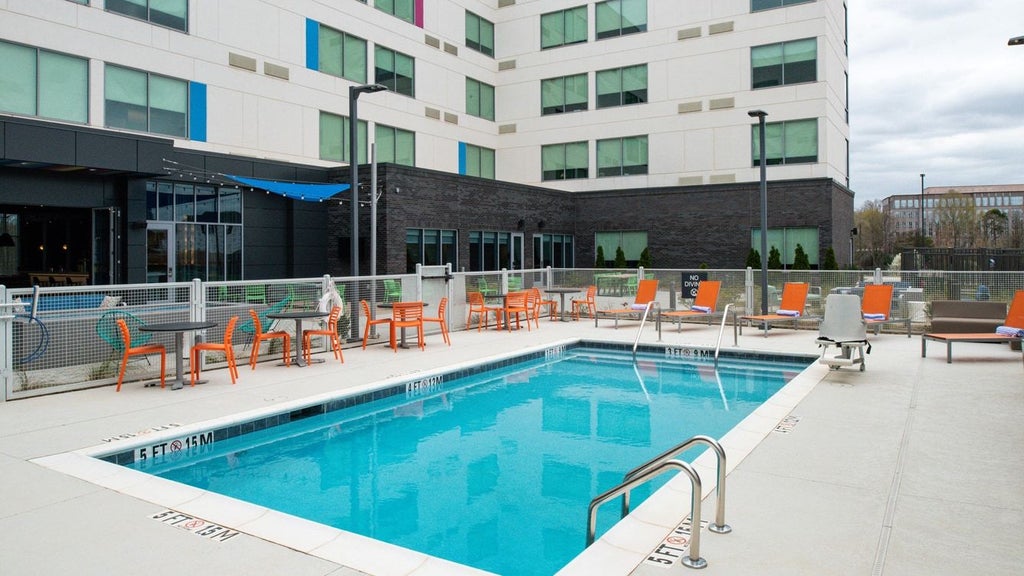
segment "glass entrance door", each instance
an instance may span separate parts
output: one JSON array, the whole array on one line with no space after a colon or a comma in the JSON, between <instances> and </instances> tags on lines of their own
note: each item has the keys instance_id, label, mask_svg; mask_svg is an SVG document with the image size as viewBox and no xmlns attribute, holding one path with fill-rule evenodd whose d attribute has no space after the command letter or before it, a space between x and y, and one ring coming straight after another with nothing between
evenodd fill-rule
<instances>
[{"instance_id":1,"label":"glass entrance door","mask_svg":"<svg viewBox=\"0 0 1024 576\"><path fill-rule=\"evenodd\" d=\"M154 223L150 222L147 229L147 283L165 283L174 278L174 225L169 223Z\"/></svg>"}]
</instances>

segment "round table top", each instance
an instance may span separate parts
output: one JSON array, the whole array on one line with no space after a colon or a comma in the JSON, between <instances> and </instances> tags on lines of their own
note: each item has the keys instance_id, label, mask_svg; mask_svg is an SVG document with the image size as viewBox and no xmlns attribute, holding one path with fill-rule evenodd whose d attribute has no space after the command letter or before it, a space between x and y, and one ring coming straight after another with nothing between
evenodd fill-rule
<instances>
[{"instance_id":1,"label":"round table top","mask_svg":"<svg viewBox=\"0 0 1024 576\"><path fill-rule=\"evenodd\" d=\"M139 327L140 331L161 332L180 332L205 329L217 326L217 322L207 321L177 321L175 322L166 322L147 324Z\"/></svg>"},{"instance_id":2,"label":"round table top","mask_svg":"<svg viewBox=\"0 0 1024 576\"><path fill-rule=\"evenodd\" d=\"M312 310L302 310L298 311L286 311L267 314L267 318L278 319L305 319L329 316L330 313L326 311Z\"/></svg>"}]
</instances>

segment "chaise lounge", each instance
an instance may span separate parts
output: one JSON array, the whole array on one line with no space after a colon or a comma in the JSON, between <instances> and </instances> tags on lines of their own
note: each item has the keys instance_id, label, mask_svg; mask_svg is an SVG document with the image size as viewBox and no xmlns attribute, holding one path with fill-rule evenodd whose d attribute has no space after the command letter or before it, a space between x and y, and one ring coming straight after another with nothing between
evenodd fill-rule
<instances>
[{"instance_id":1,"label":"chaise lounge","mask_svg":"<svg viewBox=\"0 0 1024 576\"><path fill-rule=\"evenodd\" d=\"M922 336L922 344L921 353L922 357L926 357L926 347L928 341L942 342L946 344L946 352L947 363L952 363L952 344L957 342L994 343L1007 343L1020 345L1024 332L1024 290L1017 290L1003 324L997 327L991 332L969 332L965 333L943 332L937 332L927 333ZM934 305L940 301L933 301L933 318L935 313ZM935 323L933 319L933 328Z\"/></svg>"}]
</instances>

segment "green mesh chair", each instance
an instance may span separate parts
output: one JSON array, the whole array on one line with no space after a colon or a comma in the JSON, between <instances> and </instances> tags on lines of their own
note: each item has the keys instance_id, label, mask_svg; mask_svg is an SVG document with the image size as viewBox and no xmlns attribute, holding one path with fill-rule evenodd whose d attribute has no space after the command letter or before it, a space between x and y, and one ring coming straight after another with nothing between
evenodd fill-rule
<instances>
[{"instance_id":1,"label":"green mesh chair","mask_svg":"<svg viewBox=\"0 0 1024 576\"><path fill-rule=\"evenodd\" d=\"M124 351L124 344L117 323L117 319L123 319L128 327L133 346L141 346L146 344L153 338L154 334L150 332L144 332L139 329L145 326L145 322L129 312L120 310L110 310L102 315L97 322L95 328L98 335L111 346L118 356L123 355ZM142 356L148 362L148 357Z\"/></svg>"},{"instance_id":2,"label":"green mesh chair","mask_svg":"<svg viewBox=\"0 0 1024 576\"><path fill-rule=\"evenodd\" d=\"M267 317L270 314L283 311L288 307L292 300L292 296L288 295L273 305L261 311L257 311L257 315L262 326L269 326L273 321ZM252 318L238 325L236 329L247 336L245 346L250 345L255 333L255 327Z\"/></svg>"},{"instance_id":3,"label":"green mesh chair","mask_svg":"<svg viewBox=\"0 0 1024 576\"><path fill-rule=\"evenodd\" d=\"M397 281L393 279L384 279L383 283L385 291L384 298L384 302L388 303L401 301L402 297L402 291L401 284Z\"/></svg>"}]
</instances>

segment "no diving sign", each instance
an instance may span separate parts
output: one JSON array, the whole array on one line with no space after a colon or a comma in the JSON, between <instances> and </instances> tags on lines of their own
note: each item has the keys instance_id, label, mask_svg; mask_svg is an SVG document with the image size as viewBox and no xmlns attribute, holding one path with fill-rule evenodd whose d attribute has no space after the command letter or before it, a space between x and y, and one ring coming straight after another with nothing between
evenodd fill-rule
<instances>
[{"instance_id":1,"label":"no diving sign","mask_svg":"<svg viewBox=\"0 0 1024 576\"><path fill-rule=\"evenodd\" d=\"M696 297L699 285L700 282L708 279L708 272L682 272L682 284L681 297L692 299Z\"/></svg>"}]
</instances>

